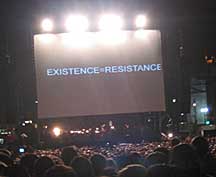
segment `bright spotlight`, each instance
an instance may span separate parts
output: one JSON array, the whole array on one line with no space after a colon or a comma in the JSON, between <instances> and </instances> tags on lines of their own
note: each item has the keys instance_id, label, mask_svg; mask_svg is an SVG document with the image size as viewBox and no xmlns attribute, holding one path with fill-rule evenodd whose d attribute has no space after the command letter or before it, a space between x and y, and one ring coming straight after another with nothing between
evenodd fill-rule
<instances>
[{"instance_id":1,"label":"bright spotlight","mask_svg":"<svg viewBox=\"0 0 216 177\"><path fill-rule=\"evenodd\" d=\"M205 123L206 125L210 125L211 122L208 120L206 120Z\"/></svg>"},{"instance_id":2,"label":"bright spotlight","mask_svg":"<svg viewBox=\"0 0 216 177\"><path fill-rule=\"evenodd\" d=\"M61 132L61 129L58 127L54 127L53 130L53 132L56 137L60 136Z\"/></svg>"},{"instance_id":3,"label":"bright spotlight","mask_svg":"<svg viewBox=\"0 0 216 177\"><path fill-rule=\"evenodd\" d=\"M176 103L177 101L176 97L175 99L174 97L172 100L173 103Z\"/></svg>"},{"instance_id":4,"label":"bright spotlight","mask_svg":"<svg viewBox=\"0 0 216 177\"><path fill-rule=\"evenodd\" d=\"M89 26L89 24L88 20L85 16L81 15L72 15L70 16L66 19L66 21L65 26L67 31L74 32L83 32L87 30Z\"/></svg>"},{"instance_id":5,"label":"bright spotlight","mask_svg":"<svg viewBox=\"0 0 216 177\"><path fill-rule=\"evenodd\" d=\"M137 28L144 28L146 25L147 21L146 16L142 15L138 15L135 20L135 24Z\"/></svg>"},{"instance_id":6,"label":"bright spotlight","mask_svg":"<svg viewBox=\"0 0 216 177\"><path fill-rule=\"evenodd\" d=\"M53 22L49 19L47 18L43 20L41 24L41 26L43 30L43 31L48 32L52 31L53 29Z\"/></svg>"},{"instance_id":7,"label":"bright spotlight","mask_svg":"<svg viewBox=\"0 0 216 177\"><path fill-rule=\"evenodd\" d=\"M95 130L95 134L99 134L101 132L99 130Z\"/></svg>"},{"instance_id":8,"label":"bright spotlight","mask_svg":"<svg viewBox=\"0 0 216 177\"><path fill-rule=\"evenodd\" d=\"M201 108L200 111L202 113L206 113L210 110L206 107L205 108Z\"/></svg>"},{"instance_id":9,"label":"bright spotlight","mask_svg":"<svg viewBox=\"0 0 216 177\"><path fill-rule=\"evenodd\" d=\"M168 137L171 138L173 137L173 133L168 133Z\"/></svg>"},{"instance_id":10,"label":"bright spotlight","mask_svg":"<svg viewBox=\"0 0 216 177\"><path fill-rule=\"evenodd\" d=\"M123 21L121 17L117 15L112 14L108 14L106 15L102 15L99 21L99 29L102 30L110 31L121 30L121 29L123 26Z\"/></svg>"},{"instance_id":11,"label":"bright spotlight","mask_svg":"<svg viewBox=\"0 0 216 177\"><path fill-rule=\"evenodd\" d=\"M114 130L116 128L113 126L111 126L110 129Z\"/></svg>"}]
</instances>

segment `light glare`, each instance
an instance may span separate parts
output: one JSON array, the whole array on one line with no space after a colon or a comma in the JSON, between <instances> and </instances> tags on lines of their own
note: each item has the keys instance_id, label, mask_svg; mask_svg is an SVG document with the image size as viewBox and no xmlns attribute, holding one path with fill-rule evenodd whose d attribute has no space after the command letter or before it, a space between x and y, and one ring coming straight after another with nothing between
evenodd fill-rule
<instances>
[{"instance_id":1,"label":"light glare","mask_svg":"<svg viewBox=\"0 0 216 177\"><path fill-rule=\"evenodd\" d=\"M66 30L72 32L79 32L83 31L82 32L87 30L89 26L89 24L88 20L85 16L81 15L73 15L69 16L66 20L65 27L66 25Z\"/></svg>"},{"instance_id":2,"label":"light glare","mask_svg":"<svg viewBox=\"0 0 216 177\"><path fill-rule=\"evenodd\" d=\"M173 133L168 133L168 137L171 138L173 137Z\"/></svg>"},{"instance_id":3,"label":"light glare","mask_svg":"<svg viewBox=\"0 0 216 177\"><path fill-rule=\"evenodd\" d=\"M121 17L117 15L112 14L108 14L106 15L102 15L99 21L99 29L102 30L112 31L115 30L120 30L123 26L123 21Z\"/></svg>"},{"instance_id":4,"label":"light glare","mask_svg":"<svg viewBox=\"0 0 216 177\"><path fill-rule=\"evenodd\" d=\"M207 107L205 108L201 108L200 111L202 113L207 113L209 111Z\"/></svg>"},{"instance_id":5,"label":"light glare","mask_svg":"<svg viewBox=\"0 0 216 177\"><path fill-rule=\"evenodd\" d=\"M172 100L173 103L176 103L177 101L176 97L175 99L174 97Z\"/></svg>"},{"instance_id":6,"label":"light glare","mask_svg":"<svg viewBox=\"0 0 216 177\"><path fill-rule=\"evenodd\" d=\"M94 45L94 39L91 33L86 32L84 33L80 32L82 33L68 33L62 34L62 41L64 45L70 48L86 48L90 47Z\"/></svg>"},{"instance_id":7,"label":"light glare","mask_svg":"<svg viewBox=\"0 0 216 177\"><path fill-rule=\"evenodd\" d=\"M139 28L144 28L146 25L147 21L146 16L142 15L138 15L136 18L135 23L136 27Z\"/></svg>"},{"instance_id":8,"label":"light glare","mask_svg":"<svg viewBox=\"0 0 216 177\"><path fill-rule=\"evenodd\" d=\"M53 30L53 22L49 19L47 18L43 20L41 24L41 26L43 30L44 31L49 32Z\"/></svg>"},{"instance_id":9,"label":"light glare","mask_svg":"<svg viewBox=\"0 0 216 177\"><path fill-rule=\"evenodd\" d=\"M53 132L56 137L60 136L61 132L61 129L58 127L54 127L53 130Z\"/></svg>"},{"instance_id":10,"label":"light glare","mask_svg":"<svg viewBox=\"0 0 216 177\"><path fill-rule=\"evenodd\" d=\"M113 126L111 126L110 129L114 130L116 128Z\"/></svg>"},{"instance_id":11,"label":"light glare","mask_svg":"<svg viewBox=\"0 0 216 177\"><path fill-rule=\"evenodd\" d=\"M99 42L98 40L98 42L104 45L119 45L125 43L127 40L127 35L121 31L117 31L116 33L116 31L111 33L108 31L101 31L103 32L99 32L98 37Z\"/></svg>"},{"instance_id":12,"label":"light glare","mask_svg":"<svg viewBox=\"0 0 216 177\"><path fill-rule=\"evenodd\" d=\"M208 120L206 121L205 122L206 125L210 125L210 121Z\"/></svg>"}]
</instances>

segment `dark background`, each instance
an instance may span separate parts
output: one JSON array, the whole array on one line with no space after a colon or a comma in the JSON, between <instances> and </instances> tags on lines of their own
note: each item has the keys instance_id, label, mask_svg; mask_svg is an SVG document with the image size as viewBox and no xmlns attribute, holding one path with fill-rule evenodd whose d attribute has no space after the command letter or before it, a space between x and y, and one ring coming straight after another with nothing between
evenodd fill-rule
<instances>
[{"instance_id":1,"label":"dark background","mask_svg":"<svg viewBox=\"0 0 216 177\"><path fill-rule=\"evenodd\" d=\"M74 1L58 0L25 0L21 1L7 0L0 1L0 90L0 115L1 123L14 123L23 118L36 118L36 91L32 35L40 29L38 29L40 20L48 15L52 16L61 22L61 17L68 11L87 11L92 12L92 16L97 15L98 11L102 11L106 9L116 9L117 14L120 10L129 16L128 18L139 12L143 12L147 14L150 22L148 28L160 29L162 33L162 41L165 76L166 105L168 113L176 118L182 112L189 112L190 104L190 78L195 77L205 79L210 83L208 86L208 103L211 108L215 108L216 102L215 69L215 65L206 65L204 58L205 53L215 54L216 28L216 5L214 1L204 0L191 1L185 0L180 1L158 0L153 1L151 0L117 0L113 1L109 0ZM177 104L173 105L171 101L174 97L178 99ZM215 113L215 110L211 110Z\"/></svg>"}]
</instances>

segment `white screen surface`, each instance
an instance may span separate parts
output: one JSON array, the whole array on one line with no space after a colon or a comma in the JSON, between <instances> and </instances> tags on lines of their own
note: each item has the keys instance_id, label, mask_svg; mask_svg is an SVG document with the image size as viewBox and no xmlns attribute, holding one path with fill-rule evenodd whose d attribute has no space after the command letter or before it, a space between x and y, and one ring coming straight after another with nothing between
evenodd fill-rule
<instances>
[{"instance_id":1,"label":"white screen surface","mask_svg":"<svg viewBox=\"0 0 216 177\"><path fill-rule=\"evenodd\" d=\"M86 32L78 34L63 33L61 34L42 34L34 36L35 60L37 84L38 110L38 118L63 117L68 117L94 115L99 115L161 111L165 111L164 89L163 70L161 48L161 39L160 32L156 30L146 30L144 31L122 31L115 34L110 34L103 32Z\"/></svg>"}]
</instances>

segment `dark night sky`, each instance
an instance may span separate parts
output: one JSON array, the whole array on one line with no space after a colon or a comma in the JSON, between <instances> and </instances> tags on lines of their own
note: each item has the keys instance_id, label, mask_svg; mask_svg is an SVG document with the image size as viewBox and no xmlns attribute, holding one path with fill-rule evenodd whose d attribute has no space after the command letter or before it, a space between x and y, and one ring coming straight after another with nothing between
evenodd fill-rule
<instances>
[{"instance_id":1,"label":"dark night sky","mask_svg":"<svg viewBox=\"0 0 216 177\"><path fill-rule=\"evenodd\" d=\"M215 14L216 3L214 1L206 0L198 0L194 1L182 0L105 0L60 0L62 1L56 0L22 0L18 1L10 0L1 0L1 12L4 11L6 15L20 17L28 16L33 14L37 15L45 13L64 13L64 11L78 9L79 11L82 10L88 11L102 9L106 10L107 9L114 9L126 11L130 13L137 10L153 11L153 13L165 14L172 16L197 15L211 15Z\"/></svg>"},{"instance_id":2,"label":"dark night sky","mask_svg":"<svg viewBox=\"0 0 216 177\"><path fill-rule=\"evenodd\" d=\"M176 83L178 75L174 74L178 67L179 62L178 59L179 36L178 32L179 28L183 34L184 52L184 58L183 63L185 72L188 77L200 75L206 72L206 66L203 60L203 52L205 48L214 48L216 39L216 5L215 1L205 0L145 0L65 0L2 0L0 3L0 44L1 48L0 52L1 56L5 56L5 54L9 54L11 58L11 62L0 62L0 78L2 83L0 87L0 96L2 101L0 105L0 116L5 117L12 122L21 115L31 114L35 115L35 88L34 71L31 35L31 30L36 31L40 20L48 15L53 16L58 18L63 16L66 12L75 11L80 11L92 15L97 15L100 11L114 10L117 12L124 12L128 17L139 12L145 12L151 19L151 25L161 29L165 32L166 40L167 40L164 52L166 56L167 73L164 74L168 79L167 93L171 96L177 94L181 95L181 86L177 89L170 89L168 86ZM2 61L7 61L1 58Z\"/></svg>"},{"instance_id":3,"label":"dark night sky","mask_svg":"<svg viewBox=\"0 0 216 177\"><path fill-rule=\"evenodd\" d=\"M120 12L124 12L125 14L129 15L133 14L137 12L144 12L148 14L153 19L158 19L166 21L176 21L177 18L180 22L189 23L194 20L198 23L202 22L203 23L216 20L216 4L214 1L206 0L190 0L192 1L184 0L60 0L22 0L18 1L12 0L2 0L0 6L1 19L1 23L8 23L12 25L19 24L24 24L29 20L35 20L34 22L47 15L56 16L61 16L68 12L73 11L86 12L89 14L98 14L98 12L109 10Z\"/></svg>"}]
</instances>

